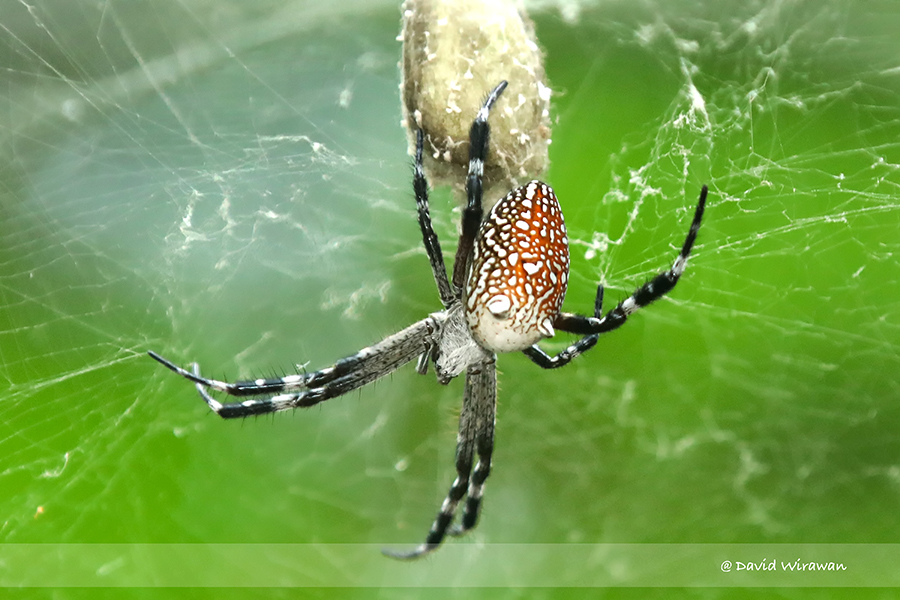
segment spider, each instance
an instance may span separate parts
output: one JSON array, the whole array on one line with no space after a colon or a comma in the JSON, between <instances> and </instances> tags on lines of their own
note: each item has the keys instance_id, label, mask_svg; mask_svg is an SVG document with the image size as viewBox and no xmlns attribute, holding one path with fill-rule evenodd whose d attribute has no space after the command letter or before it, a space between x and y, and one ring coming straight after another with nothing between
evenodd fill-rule
<instances>
[{"instance_id":1,"label":"spider","mask_svg":"<svg viewBox=\"0 0 900 600\"><path fill-rule=\"evenodd\" d=\"M457 474L424 542L409 552L383 550L386 555L401 559L416 559L438 548L447 535L462 535L476 526L481 508L484 486L490 472L494 440L496 397L496 354L520 350L542 369L560 368L595 345L599 336L623 325L628 316L671 291L683 273L700 226L708 189L703 185L690 228L680 252L671 268L658 274L604 315L602 311L603 286L598 286L592 317L560 312L567 287L569 264L568 240L560 206L550 185L535 180L506 194L483 220L482 175L489 144L489 112L508 84L503 80L490 92L470 127L470 156L466 186L467 197L452 275L448 276L441 249L430 219L427 183L422 164L424 133L417 130L413 184L420 229L443 308L410 326L319 371L274 378L230 383L202 377L195 363L191 372L150 351L148 355L193 383L210 408L221 417L230 419L311 406L347 393L380 378L417 359L416 371L424 375L433 363L439 383L445 384L465 371L464 399L460 416L455 465ZM556 329L584 336L552 358L536 342L553 336ZM252 399L223 403L212 397L207 390ZM459 524L452 526L458 507L466 498Z\"/></svg>"}]
</instances>

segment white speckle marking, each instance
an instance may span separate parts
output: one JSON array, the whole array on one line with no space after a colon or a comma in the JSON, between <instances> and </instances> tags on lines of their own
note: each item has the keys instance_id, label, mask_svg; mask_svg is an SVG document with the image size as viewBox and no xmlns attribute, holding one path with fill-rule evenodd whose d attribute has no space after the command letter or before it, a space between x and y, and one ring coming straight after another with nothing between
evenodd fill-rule
<instances>
[{"instance_id":1,"label":"white speckle marking","mask_svg":"<svg viewBox=\"0 0 900 600\"><path fill-rule=\"evenodd\" d=\"M511 300L506 296L502 295L498 295L493 297L488 301L487 306L488 310L496 317L505 318L508 314L511 307Z\"/></svg>"},{"instance_id":2,"label":"white speckle marking","mask_svg":"<svg viewBox=\"0 0 900 600\"><path fill-rule=\"evenodd\" d=\"M547 317L538 325L539 330L547 337L552 337L556 334L553 328L551 318Z\"/></svg>"}]
</instances>

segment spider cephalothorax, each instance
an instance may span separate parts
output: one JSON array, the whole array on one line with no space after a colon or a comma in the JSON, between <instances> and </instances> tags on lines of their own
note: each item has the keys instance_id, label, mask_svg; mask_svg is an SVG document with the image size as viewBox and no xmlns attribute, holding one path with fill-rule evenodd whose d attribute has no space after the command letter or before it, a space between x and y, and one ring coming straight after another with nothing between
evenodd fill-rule
<instances>
[{"instance_id":1,"label":"spider cephalothorax","mask_svg":"<svg viewBox=\"0 0 900 600\"><path fill-rule=\"evenodd\" d=\"M552 188L536 180L508 193L483 220L481 177L488 149L488 113L508 84L501 82L488 96L471 126L469 171L466 184L467 199L452 277L448 277L438 239L432 228L428 203L428 187L422 167L423 133L418 131L413 184L423 240L444 309L322 370L276 378L229 383L202 377L196 365L189 372L151 351L150 356L192 382L211 409L224 418L243 417L314 405L361 387L418 358L417 371L424 374L432 363L442 384L465 372L466 378L463 405L460 416L456 463L457 476L423 544L408 553L384 552L396 558L417 558L437 548L447 534L459 535L476 526L484 485L491 469L496 401L496 353L521 351L541 368L559 368L595 345L599 335L622 326L629 315L671 291L683 273L701 223L707 192L704 185L686 240L672 267L651 279L606 314L602 313L603 288L599 285L592 317L560 312L566 291L569 267L568 241L562 213ZM552 337L556 329L585 336L555 356L549 356L535 344L543 338ZM252 399L224 404L212 397L207 390ZM450 528L463 497L465 502L459 525Z\"/></svg>"}]
</instances>

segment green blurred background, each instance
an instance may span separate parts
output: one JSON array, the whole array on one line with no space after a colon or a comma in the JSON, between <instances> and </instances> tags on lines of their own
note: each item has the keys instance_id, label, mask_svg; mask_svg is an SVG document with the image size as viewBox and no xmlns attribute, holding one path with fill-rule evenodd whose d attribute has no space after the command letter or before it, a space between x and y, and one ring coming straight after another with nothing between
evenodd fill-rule
<instances>
[{"instance_id":1,"label":"green blurred background","mask_svg":"<svg viewBox=\"0 0 900 600\"><path fill-rule=\"evenodd\" d=\"M150 348L182 364L197 360L207 375L237 379L325 366L440 307L417 228L398 99L399 9L392 2L84 1L0 2L0 541L6 543L294 543L377 544L357 562L340 565L350 586L360 572L391 572L390 585L416 585L433 569L465 581L468 570L491 563L490 544L590 543L891 543L900 535L900 234L900 3L883 1L616 2L548 3L531 8L555 97L550 181L561 200L572 242L572 275L566 310L588 312L598 282L605 284L610 305L675 258L701 184L710 185L710 205L688 273L672 295L640 314L567 369L544 373L521 355L501 356L497 443L481 524L471 537L449 543L470 548L397 569L376 548L421 542L450 483L462 381L443 387L409 367L369 388L304 412L233 422L217 420L186 383L144 356ZM459 214L448 191L433 194L436 230L451 247ZM497 566L498 584L517 585L517 564ZM734 597L734 590L689 591L703 597ZM381 590L382 597L417 597L413 591ZM651 592L622 590L610 595L651 598ZM577 590L542 591L543 596L582 596ZM571 340L560 336L546 347L558 350ZM479 595L450 589L442 597Z\"/></svg>"}]
</instances>

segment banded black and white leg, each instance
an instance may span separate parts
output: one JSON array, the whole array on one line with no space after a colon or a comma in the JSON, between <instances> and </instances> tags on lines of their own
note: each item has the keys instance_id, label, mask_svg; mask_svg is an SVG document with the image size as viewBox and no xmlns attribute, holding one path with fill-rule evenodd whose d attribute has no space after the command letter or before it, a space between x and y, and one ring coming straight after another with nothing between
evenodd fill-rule
<instances>
[{"instance_id":1,"label":"banded black and white leg","mask_svg":"<svg viewBox=\"0 0 900 600\"><path fill-rule=\"evenodd\" d=\"M456 456L456 467L457 475L423 544L408 553L384 549L383 554L394 558L411 560L416 559L438 548L448 534L458 535L472 528L477 522L485 481L490 473L496 406L496 357L492 356L480 364L467 368L463 407L460 416ZM460 502L467 495L467 500L463 513L461 527L450 530ZM473 462L476 452L479 457L473 473Z\"/></svg>"},{"instance_id":2,"label":"banded black and white leg","mask_svg":"<svg viewBox=\"0 0 900 600\"><path fill-rule=\"evenodd\" d=\"M482 178L489 145L490 129L488 118L490 110L507 86L507 81L501 81L488 95L482 107L479 111L470 128L470 146L468 172L466 182L467 204L463 211L460 235L454 265L452 280L452 288L457 298L461 298L462 291L467 273L468 262L472 254L474 242L483 217L483 208L482 197L483 193Z\"/></svg>"},{"instance_id":3,"label":"banded black and white leg","mask_svg":"<svg viewBox=\"0 0 900 600\"><path fill-rule=\"evenodd\" d=\"M232 383L206 378L200 375L195 365L192 372L178 366L154 352L147 352L150 356L171 370L203 388L237 397L257 397L243 402L222 403L205 393L200 395L215 413L224 418L237 418L311 406L357 389L390 373L421 355L425 349L433 347L433 337L439 329L441 323L433 316L422 320L379 342L337 362L331 366L312 373L289 375L281 378L240 381Z\"/></svg>"},{"instance_id":4,"label":"banded black and white leg","mask_svg":"<svg viewBox=\"0 0 900 600\"><path fill-rule=\"evenodd\" d=\"M438 237L434 231L431 220L428 197L428 185L423 166L423 156L424 132L419 128L416 133L416 149L414 167L413 187L417 206L417 216L423 238L423 242L428 256L441 301L445 309L450 307L457 299L450 285Z\"/></svg>"},{"instance_id":5,"label":"banded black and white leg","mask_svg":"<svg viewBox=\"0 0 900 600\"><path fill-rule=\"evenodd\" d=\"M577 356L593 347L600 335L616 329L623 325L631 314L657 300L668 293L673 289L684 272L701 224L708 192L708 187L703 185L692 222L681 250L671 268L658 274L610 311L601 317L603 288L599 285L595 304L594 317L589 317L568 313L560 313L554 321L554 327L559 330L586 336L552 358L535 345L523 351L531 360L543 368L549 369L564 366Z\"/></svg>"},{"instance_id":6,"label":"banded black and white leg","mask_svg":"<svg viewBox=\"0 0 900 600\"><path fill-rule=\"evenodd\" d=\"M552 357L545 352L536 344L524 350L523 353L539 366L545 369L552 369L564 366L576 357L594 347L598 340L600 334L590 334L585 336L559 353ZM597 290L593 316L597 319L602 318L602 305L604 293L604 289L601 284ZM562 330L555 322L554 327Z\"/></svg>"},{"instance_id":7,"label":"banded black and white leg","mask_svg":"<svg viewBox=\"0 0 900 600\"><path fill-rule=\"evenodd\" d=\"M475 445L478 461L473 471L467 494L466 503L459 524L451 529L448 533L454 536L462 535L476 526L480 513L485 483L490 474L493 448L496 413L496 370L495 361L485 364L481 372L476 375L481 379L476 384L481 395L478 401L478 408Z\"/></svg>"}]
</instances>

